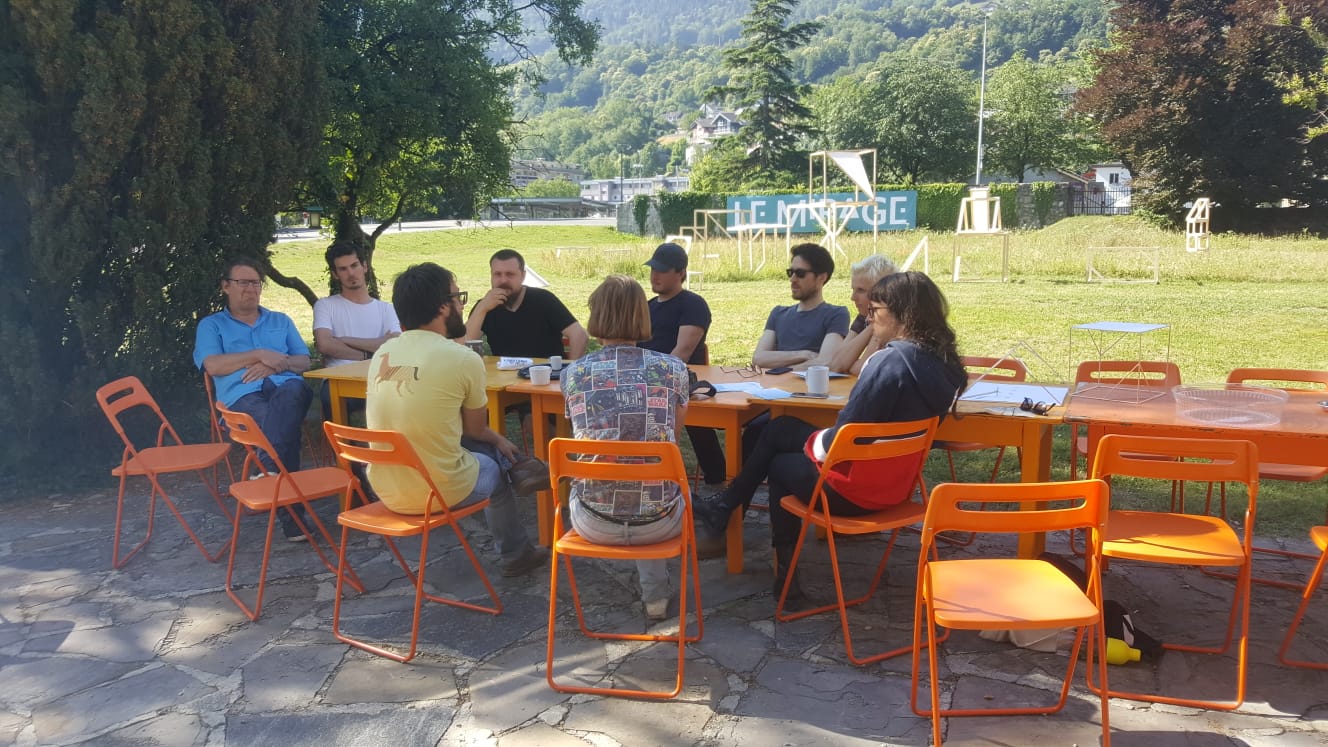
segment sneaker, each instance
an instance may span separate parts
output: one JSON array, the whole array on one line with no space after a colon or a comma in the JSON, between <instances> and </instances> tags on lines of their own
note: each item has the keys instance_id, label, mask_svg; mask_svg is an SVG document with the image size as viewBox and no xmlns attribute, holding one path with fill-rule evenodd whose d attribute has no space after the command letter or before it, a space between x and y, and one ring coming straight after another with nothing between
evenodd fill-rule
<instances>
[{"instance_id":1,"label":"sneaker","mask_svg":"<svg viewBox=\"0 0 1328 747\"><path fill-rule=\"evenodd\" d=\"M282 531L287 541L292 543L307 542L308 538L296 523L292 520L287 522L282 522Z\"/></svg>"},{"instance_id":2,"label":"sneaker","mask_svg":"<svg viewBox=\"0 0 1328 747\"><path fill-rule=\"evenodd\" d=\"M523 457L509 469L509 475L515 492L519 495L530 495L540 490L546 490L550 488L550 478L547 464L540 460L533 457Z\"/></svg>"},{"instance_id":3,"label":"sneaker","mask_svg":"<svg viewBox=\"0 0 1328 747\"><path fill-rule=\"evenodd\" d=\"M661 621L666 619L668 610L669 598L665 597L660 599L645 601L645 614L647 619L653 621Z\"/></svg>"},{"instance_id":4,"label":"sneaker","mask_svg":"<svg viewBox=\"0 0 1328 747\"><path fill-rule=\"evenodd\" d=\"M725 533L733 511L729 506L734 502L729 498L728 491L721 491L708 497L693 501L692 509L693 515L699 527L704 530L705 535L722 537Z\"/></svg>"},{"instance_id":5,"label":"sneaker","mask_svg":"<svg viewBox=\"0 0 1328 747\"><path fill-rule=\"evenodd\" d=\"M519 557L501 567L501 572L504 577L518 577L526 575L542 566L549 556L548 548L530 545Z\"/></svg>"}]
</instances>

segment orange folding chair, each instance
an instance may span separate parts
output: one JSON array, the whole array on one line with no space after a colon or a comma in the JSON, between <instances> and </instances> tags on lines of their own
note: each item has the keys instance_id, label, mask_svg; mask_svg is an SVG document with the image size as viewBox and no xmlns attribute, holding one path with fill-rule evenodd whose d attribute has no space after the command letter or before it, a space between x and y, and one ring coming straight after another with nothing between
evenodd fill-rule
<instances>
[{"instance_id":1,"label":"orange folding chair","mask_svg":"<svg viewBox=\"0 0 1328 747\"><path fill-rule=\"evenodd\" d=\"M1294 387L1301 390L1313 389L1328 396L1328 371L1270 368L1237 368L1228 375L1227 382L1236 384L1249 383L1264 385L1305 384L1310 386ZM1259 476L1261 480L1278 480L1307 483L1319 481L1328 476L1328 468L1303 465L1296 465L1264 462L1259 464ZM1254 552L1312 560L1320 556L1277 549L1255 547ZM1267 585L1300 590L1300 585L1277 580L1254 577L1253 582ZM1221 516L1226 516L1225 491L1221 496ZM1278 388L1290 390L1291 387L1282 386Z\"/></svg>"},{"instance_id":2,"label":"orange folding chair","mask_svg":"<svg viewBox=\"0 0 1328 747\"><path fill-rule=\"evenodd\" d=\"M1310 531L1311 539L1320 551L1320 556L1302 592L1301 602L1289 626L1278 655L1280 660L1286 665L1324 670L1328 668L1328 662L1313 662L1306 660L1288 658L1288 653L1291 643L1308 607L1310 600L1320 584L1325 568L1328 563L1328 526L1315 526Z\"/></svg>"},{"instance_id":3,"label":"orange folding chair","mask_svg":"<svg viewBox=\"0 0 1328 747\"><path fill-rule=\"evenodd\" d=\"M1094 629L1087 664L1090 682L1095 649L1101 682L1106 683L1106 641L1102 615L1101 550L1108 503L1108 488L1100 479L1054 483L1017 483L995 484L949 483L936 486L928 502L919 554L912 653L911 707L918 716L931 717L935 746L942 745L941 717L1046 714L1058 711L1065 705L1085 632ZM944 710L940 709L937 647L936 626L947 629L982 630L1039 629L1076 627L1077 631L1058 701L1050 706ZM1055 566L1040 559L994 558L936 559L936 543L941 532L1015 533L1056 531L1082 529L1088 536L1086 558L1087 589L1082 589ZM927 646L931 701L928 708L918 707L921 652ZM1108 695L1099 691L1103 747L1110 745ZM1024 509L1007 506L1031 501L1056 502L1057 507Z\"/></svg>"},{"instance_id":4,"label":"orange folding chair","mask_svg":"<svg viewBox=\"0 0 1328 747\"><path fill-rule=\"evenodd\" d=\"M333 573L336 569L320 548L316 539L292 507L302 504L330 549L337 545L309 502L317 499L343 496L350 489L350 478L341 470L330 466L290 472L250 414L231 410L219 404L218 409L233 441L243 445L247 455L240 474L250 474L251 469L263 471L258 454L259 449L270 455L279 473L231 483L230 492L237 502L225 588L229 597L252 620L256 620L261 612L274 533L278 512L284 508L295 521L324 565ZM267 513L268 519L254 607L247 606L234 591L233 580L240 530L240 520L246 509L253 513ZM358 590L363 590L357 578L351 583Z\"/></svg>"},{"instance_id":5,"label":"orange folding chair","mask_svg":"<svg viewBox=\"0 0 1328 747\"><path fill-rule=\"evenodd\" d=\"M1243 535L1238 535L1224 519L1205 515L1131 510L1110 510L1102 552L1106 558L1208 568L1237 569L1236 584L1223 642L1215 647L1164 642L1163 647L1175 651L1222 654L1229 650L1239 618L1240 633L1237 643L1236 693L1234 703L1163 695L1103 690L1115 697L1219 710L1235 710L1244 700L1248 653L1252 543L1259 485L1257 448L1252 442L1239 440L1199 439L1109 434L1100 440L1093 465L1093 476L1108 481L1117 476L1164 480L1215 483L1238 482L1247 485L1248 505L1243 522Z\"/></svg>"},{"instance_id":6,"label":"orange folding chair","mask_svg":"<svg viewBox=\"0 0 1328 747\"><path fill-rule=\"evenodd\" d=\"M408 440L399 432L358 428L327 421L322 425L341 468L360 497L362 505L349 509L350 496L349 487L338 520L342 527L333 617L333 632L338 640L372 653L403 663L411 660L416 654L423 600L496 615L502 612L502 603L458 523L461 519L481 511L490 504L487 499L459 508L450 508ZM340 628L343 585L350 574L352 586L356 586L345 556L350 529L382 536L396 560L415 587L409 649L403 654L345 635ZM431 531L443 526L449 525L487 591L493 606L485 606L424 592L424 585ZM399 514L380 502L368 502L359 483L350 470L350 463L414 470L428 491L424 514L419 515ZM420 537L420 552L417 566L413 571L399 550L393 538Z\"/></svg>"},{"instance_id":7,"label":"orange folding chair","mask_svg":"<svg viewBox=\"0 0 1328 747\"><path fill-rule=\"evenodd\" d=\"M138 377L128 376L109 383L99 388L95 394L99 405L124 444L121 464L112 470L112 475L120 479L113 542L113 568L121 568L140 550L145 546L152 536L157 498L161 498L205 558L210 562L218 561L227 546L222 546L215 554L208 551L161 485L159 477L165 474L191 471L196 473L228 520L232 517L217 489L219 463L225 461L230 450L229 443L184 444ZM119 553L127 479L131 476L145 476L151 485L146 535L142 541L121 558ZM146 407L157 419L156 445L140 448L127 433L121 418L124 412L136 407ZM211 481L203 473L208 469L212 470Z\"/></svg>"},{"instance_id":8,"label":"orange folding chair","mask_svg":"<svg viewBox=\"0 0 1328 747\"><path fill-rule=\"evenodd\" d=\"M936 417L930 419L887 423L850 423L841 427L828 451L810 501L804 502L792 494L780 498L782 507L802 519L802 527L790 562L789 571L776 608L776 618L781 621L791 621L834 609L838 610L848 658L855 664L864 665L905 653L911 649L908 645L868 656L859 656L854 649L846 608L862 604L876 592L900 529L921 522L926 508L922 501L909 500L883 510L860 516L838 516L831 514L825 496L826 479L831 472L850 463L916 456L916 472L913 481L922 496L926 496L926 487L921 472L939 421ZM836 603L793 612L784 609L789 588L801 556L804 541L810 526L825 530L836 595ZM846 599L839 562L836 535L859 535L889 531L890 535L877 569L865 593L853 599Z\"/></svg>"},{"instance_id":9,"label":"orange folding chair","mask_svg":"<svg viewBox=\"0 0 1328 747\"><path fill-rule=\"evenodd\" d=\"M551 688L559 692L582 693L660 699L673 698L681 692L684 678L685 644L700 641L703 633L699 574L687 473L678 447L672 442L643 442L584 440L557 438L549 443L549 466L552 486L557 489L563 479L584 479L641 482L663 481L677 484L682 493L682 530L678 536L655 544L630 546L602 545L590 542L564 525L563 507L559 504L554 517L547 643L546 678ZM612 560L639 560L680 558L679 623L676 634L594 632L586 624L571 561L571 557L589 557ZM589 638L632 641L672 642L677 644L677 673L673 690L653 691L607 687L587 687L559 684L554 677L558 579L560 558L566 569L573 602L581 632ZM687 635L688 591L689 580L693 590L697 624L695 635Z\"/></svg>"},{"instance_id":10,"label":"orange folding chair","mask_svg":"<svg viewBox=\"0 0 1328 747\"><path fill-rule=\"evenodd\" d=\"M226 436L223 432L216 408L217 404L215 393L215 384L211 375L204 371L203 378L207 400L207 407L210 429L210 438L213 443L228 443ZM236 481L236 472L231 460L231 455L228 449L226 464L231 483Z\"/></svg>"},{"instance_id":11,"label":"orange folding chair","mask_svg":"<svg viewBox=\"0 0 1328 747\"><path fill-rule=\"evenodd\" d=\"M1022 382L1027 379L1028 372L1024 364L1017 359L988 357L962 356L961 360L968 372L968 379L970 383L976 380ZM952 481L958 481L953 453L980 451L994 448L998 449L989 481L995 482L1006 450L1005 446L994 446L980 442L936 441L933 447L945 452L948 461Z\"/></svg>"}]
</instances>

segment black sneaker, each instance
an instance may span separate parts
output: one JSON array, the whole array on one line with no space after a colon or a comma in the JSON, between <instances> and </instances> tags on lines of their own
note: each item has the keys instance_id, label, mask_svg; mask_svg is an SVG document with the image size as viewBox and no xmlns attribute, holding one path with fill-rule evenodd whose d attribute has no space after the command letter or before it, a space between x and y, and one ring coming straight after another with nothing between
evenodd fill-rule
<instances>
[{"instance_id":1,"label":"black sneaker","mask_svg":"<svg viewBox=\"0 0 1328 747\"><path fill-rule=\"evenodd\" d=\"M692 511L698 526L708 535L722 537L725 533L733 511L732 502L727 489L705 498L693 500Z\"/></svg>"},{"instance_id":2,"label":"black sneaker","mask_svg":"<svg viewBox=\"0 0 1328 747\"><path fill-rule=\"evenodd\" d=\"M549 556L548 548L529 545L525 551L517 558L501 567L501 572L504 577L518 577L526 575L542 566Z\"/></svg>"},{"instance_id":3,"label":"black sneaker","mask_svg":"<svg viewBox=\"0 0 1328 747\"><path fill-rule=\"evenodd\" d=\"M294 521L282 522L282 530L285 537L288 542L295 543L304 542L308 541L308 537Z\"/></svg>"}]
</instances>

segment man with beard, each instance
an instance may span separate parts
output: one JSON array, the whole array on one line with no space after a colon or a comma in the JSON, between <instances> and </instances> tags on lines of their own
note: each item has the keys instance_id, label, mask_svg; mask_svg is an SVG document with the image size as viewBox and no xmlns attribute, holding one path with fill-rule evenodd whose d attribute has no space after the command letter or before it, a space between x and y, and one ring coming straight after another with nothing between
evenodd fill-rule
<instances>
[{"instance_id":1,"label":"man with beard","mask_svg":"<svg viewBox=\"0 0 1328 747\"><path fill-rule=\"evenodd\" d=\"M805 243L793 247L787 274L790 282L792 298L798 303L787 306L777 306L770 313L753 356L753 365L759 368L788 367L802 371L812 365L827 365L849 330L849 317L846 307L825 303L822 290L834 272L834 260L826 249L814 243Z\"/></svg>"},{"instance_id":2,"label":"man with beard","mask_svg":"<svg viewBox=\"0 0 1328 747\"><path fill-rule=\"evenodd\" d=\"M370 296L366 280L367 269L358 245L349 241L337 240L324 252L329 271L340 284L340 293L318 300L313 307L313 330L315 345L327 368L370 358L383 342L402 332L392 305ZM328 386L323 386L320 394L324 419L331 419ZM362 410L364 401L356 399L348 404L353 411Z\"/></svg>"},{"instance_id":3,"label":"man with beard","mask_svg":"<svg viewBox=\"0 0 1328 747\"><path fill-rule=\"evenodd\" d=\"M540 357L563 356L578 358L585 352L588 340L587 332L561 301L549 290L524 286L526 271L523 256L512 249L502 249L490 257L491 289L473 308L464 328L466 340L478 340L486 336L492 354L502 356ZM567 350L563 346L564 336L568 342Z\"/></svg>"},{"instance_id":4,"label":"man with beard","mask_svg":"<svg viewBox=\"0 0 1328 747\"><path fill-rule=\"evenodd\" d=\"M518 514L512 482L523 483L529 477L508 468L520 457L515 445L488 427L484 361L454 339L463 337L466 329L461 319L468 294L459 290L453 273L431 262L412 266L395 278L392 302L404 330L401 335L382 344L372 358L367 383L367 420L369 428L394 430L403 434L411 443L448 505L458 507L488 498L487 519L501 555L503 576L522 576L541 566L548 552L532 545ZM401 467L373 465L368 474L379 497L392 511L422 515L428 495L415 473Z\"/></svg>"}]
</instances>

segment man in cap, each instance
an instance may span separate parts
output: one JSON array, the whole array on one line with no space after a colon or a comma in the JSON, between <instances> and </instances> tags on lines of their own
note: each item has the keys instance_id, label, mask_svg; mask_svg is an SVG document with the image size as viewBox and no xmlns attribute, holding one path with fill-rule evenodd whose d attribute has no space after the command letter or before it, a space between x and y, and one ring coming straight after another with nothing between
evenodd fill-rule
<instances>
[{"instance_id":1,"label":"man in cap","mask_svg":"<svg viewBox=\"0 0 1328 747\"><path fill-rule=\"evenodd\" d=\"M645 263L650 269L650 286L656 296L649 301L653 338L639 345L644 348L673 355L688 364L707 365L709 360L705 339L711 320L708 304L701 296L683 288L687 273L688 255L682 247L673 243L665 243L657 247L651 259ZM722 484L726 477L726 462L715 429L689 426L686 428L706 483L713 486Z\"/></svg>"}]
</instances>

